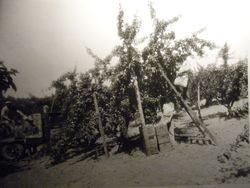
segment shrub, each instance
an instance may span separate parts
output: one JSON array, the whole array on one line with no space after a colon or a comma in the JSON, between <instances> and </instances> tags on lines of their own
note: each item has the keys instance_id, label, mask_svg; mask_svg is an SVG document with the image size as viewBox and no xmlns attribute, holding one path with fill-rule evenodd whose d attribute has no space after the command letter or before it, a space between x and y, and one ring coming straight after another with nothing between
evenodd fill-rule
<instances>
[{"instance_id":1,"label":"shrub","mask_svg":"<svg viewBox=\"0 0 250 188\"><path fill-rule=\"evenodd\" d=\"M206 99L206 105L210 105L213 99L216 99L219 103L223 105L228 109L228 113L231 114L232 112L232 107L235 102L242 96L246 96L247 89L248 85L247 74L247 60L241 60L237 63L232 65L225 65L218 67L211 65L206 68L202 68L198 73L191 78L190 89L189 87L190 93L191 101L197 101L197 88L198 82L200 85L201 99Z\"/></svg>"}]
</instances>

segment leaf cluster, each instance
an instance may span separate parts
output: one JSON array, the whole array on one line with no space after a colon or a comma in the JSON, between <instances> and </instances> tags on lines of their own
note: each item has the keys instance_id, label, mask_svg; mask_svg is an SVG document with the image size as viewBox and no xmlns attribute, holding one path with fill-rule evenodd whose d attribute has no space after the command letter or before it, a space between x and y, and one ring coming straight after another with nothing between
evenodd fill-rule
<instances>
[{"instance_id":1,"label":"leaf cluster","mask_svg":"<svg viewBox=\"0 0 250 188\"><path fill-rule=\"evenodd\" d=\"M13 76L17 76L15 75L19 72L17 70L13 69L8 69L1 60L0 63L0 100L2 100L2 96L7 90L11 88L16 91L17 89L17 88L13 80Z\"/></svg>"},{"instance_id":2,"label":"leaf cluster","mask_svg":"<svg viewBox=\"0 0 250 188\"><path fill-rule=\"evenodd\" d=\"M190 88L190 95L192 101L197 101L197 88L198 82L200 85L200 91L202 99L206 99L207 105L211 103L213 99L216 99L219 103L223 105L230 111L234 103L241 97L247 96L248 79L247 78L247 66L248 62L246 58L245 60L241 60L234 64L225 66L224 63L222 66L216 67L215 65L211 65L206 68L201 68L197 74L193 76L191 81Z\"/></svg>"}]
</instances>

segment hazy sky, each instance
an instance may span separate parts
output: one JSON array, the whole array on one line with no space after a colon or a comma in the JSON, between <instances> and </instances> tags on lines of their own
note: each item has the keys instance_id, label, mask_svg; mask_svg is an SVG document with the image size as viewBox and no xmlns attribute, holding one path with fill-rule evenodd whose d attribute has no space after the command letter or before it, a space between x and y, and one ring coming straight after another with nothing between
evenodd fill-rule
<instances>
[{"instance_id":1,"label":"hazy sky","mask_svg":"<svg viewBox=\"0 0 250 188\"><path fill-rule=\"evenodd\" d=\"M15 68L20 72L15 79L18 89L18 93L10 92L11 95L22 97L32 94L38 96L43 96L49 93L48 87L50 86L51 81L56 79L64 72L72 70L77 66L77 72L84 72L93 66L93 60L86 52L85 47L89 47L97 54L102 57L106 56L119 41L116 28L118 8L120 2L125 12L125 18L130 21L135 13L142 20L142 26L140 35L144 37L150 30L151 24L148 6L148 1L138 0L0 0L0 60L3 60L8 67ZM181 20L175 24L175 28L179 37L186 36L193 32L205 27L207 29L200 35L204 38L212 41L221 47L226 41L230 45L235 58L245 58L250 56L250 28L249 23L250 13L248 0L156 0L151 2L153 2L157 15L161 18L168 19L174 16L181 15ZM203 62L210 63L214 60L211 54L208 54Z\"/></svg>"}]
</instances>

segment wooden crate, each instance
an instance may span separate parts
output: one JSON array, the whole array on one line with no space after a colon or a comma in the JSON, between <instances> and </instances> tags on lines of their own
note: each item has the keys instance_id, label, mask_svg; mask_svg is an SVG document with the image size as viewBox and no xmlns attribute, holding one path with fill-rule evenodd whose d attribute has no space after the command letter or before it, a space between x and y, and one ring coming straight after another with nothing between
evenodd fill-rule
<instances>
[{"instance_id":1,"label":"wooden crate","mask_svg":"<svg viewBox=\"0 0 250 188\"><path fill-rule=\"evenodd\" d=\"M168 127L163 124L160 125L156 126L155 129L158 142L158 144L167 143L171 142L170 141L169 133L167 128Z\"/></svg>"},{"instance_id":2,"label":"wooden crate","mask_svg":"<svg viewBox=\"0 0 250 188\"><path fill-rule=\"evenodd\" d=\"M169 143L170 143L170 138L168 134L166 135L157 135L157 140L158 144Z\"/></svg>"},{"instance_id":3,"label":"wooden crate","mask_svg":"<svg viewBox=\"0 0 250 188\"><path fill-rule=\"evenodd\" d=\"M166 125L162 124L155 126L155 130L157 135L168 134L168 130Z\"/></svg>"},{"instance_id":4,"label":"wooden crate","mask_svg":"<svg viewBox=\"0 0 250 188\"><path fill-rule=\"evenodd\" d=\"M148 146L147 150L150 155L155 154L156 154L160 151L158 151L157 143L157 139L156 135L152 135L148 137L149 144L149 148Z\"/></svg>"},{"instance_id":5,"label":"wooden crate","mask_svg":"<svg viewBox=\"0 0 250 188\"><path fill-rule=\"evenodd\" d=\"M157 126L155 126L155 128L157 139L158 146L160 151L169 151L172 147L172 145L170 139L168 130L166 125L162 124L161 124Z\"/></svg>"},{"instance_id":6,"label":"wooden crate","mask_svg":"<svg viewBox=\"0 0 250 188\"><path fill-rule=\"evenodd\" d=\"M159 148L160 152L166 152L171 151L173 146L172 145L170 142L169 143L165 143L159 144Z\"/></svg>"},{"instance_id":7,"label":"wooden crate","mask_svg":"<svg viewBox=\"0 0 250 188\"><path fill-rule=\"evenodd\" d=\"M146 134L149 136L153 136L151 135L155 136L156 134L155 130L153 125L149 124L151 125L146 125L144 128L146 132Z\"/></svg>"},{"instance_id":8,"label":"wooden crate","mask_svg":"<svg viewBox=\"0 0 250 188\"><path fill-rule=\"evenodd\" d=\"M140 126L140 132L142 136L144 143L144 147L145 151L147 154L148 155L157 154L159 152L157 142L157 138L155 132L154 126L152 125L147 125L144 127L144 131ZM146 147L145 141L146 142L148 143Z\"/></svg>"}]
</instances>

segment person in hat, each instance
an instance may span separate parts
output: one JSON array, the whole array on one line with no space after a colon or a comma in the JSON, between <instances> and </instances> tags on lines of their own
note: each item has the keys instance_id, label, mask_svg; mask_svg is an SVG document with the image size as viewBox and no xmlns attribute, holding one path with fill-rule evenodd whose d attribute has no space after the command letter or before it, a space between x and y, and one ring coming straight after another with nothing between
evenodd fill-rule
<instances>
[{"instance_id":1,"label":"person in hat","mask_svg":"<svg viewBox=\"0 0 250 188\"><path fill-rule=\"evenodd\" d=\"M18 133L18 134L22 132L21 129L22 129L21 127L23 120L27 118L22 112L14 107L10 101L6 101L4 106L1 111L1 120L2 124L3 124L8 128L9 132L13 132L14 130L14 134Z\"/></svg>"},{"instance_id":2,"label":"person in hat","mask_svg":"<svg viewBox=\"0 0 250 188\"><path fill-rule=\"evenodd\" d=\"M4 138L7 137L9 137L12 133L14 129L13 122L10 118L9 114L11 106L11 102L6 100L5 105L1 110L1 114L0 121L1 119L0 134L1 132L0 136Z\"/></svg>"},{"instance_id":3,"label":"person in hat","mask_svg":"<svg viewBox=\"0 0 250 188\"><path fill-rule=\"evenodd\" d=\"M5 104L6 105L2 108L1 113L1 120L4 121L10 121L9 115L9 111L11 106L11 102L10 101L6 101Z\"/></svg>"}]
</instances>

